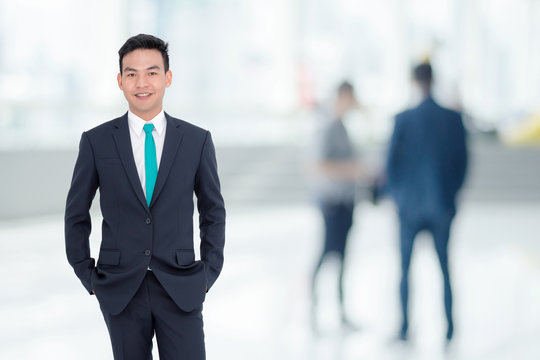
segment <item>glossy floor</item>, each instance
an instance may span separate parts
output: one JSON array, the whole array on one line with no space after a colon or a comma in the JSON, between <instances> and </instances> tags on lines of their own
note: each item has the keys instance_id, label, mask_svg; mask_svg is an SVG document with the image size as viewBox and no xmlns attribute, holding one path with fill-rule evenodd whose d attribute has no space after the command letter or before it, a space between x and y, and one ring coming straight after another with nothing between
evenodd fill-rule
<instances>
[{"instance_id":1,"label":"glossy floor","mask_svg":"<svg viewBox=\"0 0 540 360\"><path fill-rule=\"evenodd\" d=\"M337 320L336 291L336 262L331 259L325 264L317 286L320 301L317 316L320 331L316 335L310 328L310 275L320 248L321 223L317 209L307 205L289 205L266 207L237 207L228 210L226 261L222 275L208 295L204 311L208 359L306 360L395 359L540 359L540 233L539 228L540 204L502 203L466 203L456 219L450 249L455 301L456 336L454 342L445 351L442 297L442 281L431 239L422 234L415 245L411 276L411 342L407 344L393 342L399 322L398 284L399 258L396 237L397 224L392 204L384 203L376 207L364 203L357 209L348 252L346 279L346 304L350 317L360 329L355 331L341 329ZM112 359L108 336L95 298L87 295L65 260L62 215L0 223L1 254L0 259L4 275L0 279L1 359ZM94 253L99 244L99 225L96 220L92 242Z\"/></svg>"}]
</instances>

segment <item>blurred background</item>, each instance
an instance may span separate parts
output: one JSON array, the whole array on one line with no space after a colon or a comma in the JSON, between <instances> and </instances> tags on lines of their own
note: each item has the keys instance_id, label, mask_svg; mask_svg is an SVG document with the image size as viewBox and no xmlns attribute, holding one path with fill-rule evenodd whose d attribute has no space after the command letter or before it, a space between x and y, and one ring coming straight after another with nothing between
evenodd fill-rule
<instances>
[{"instance_id":1,"label":"blurred background","mask_svg":"<svg viewBox=\"0 0 540 360\"><path fill-rule=\"evenodd\" d=\"M539 359L540 355L540 232L540 1L534 0L224 0L14 1L0 0L0 230L2 278L0 282L0 359L112 359L106 328L94 298L86 295L64 256L63 211L81 132L123 114L128 108L116 81L119 47L132 35L149 32L169 42L173 82L164 99L166 112L212 131L228 213L226 261L222 275L204 304L208 359ZM366 201L359 203L351 236L347 270L347 305L361 331L344 333L333 321L337 308L332 277L323 278L323 333L314 335L309 328L309 278L321 245L322 222L309 193L304 169L316 123L312 108L329 101L337 85L346 78L353 84L362 107L347 118L348 129L365 162L380 169L395 115L416 100L410 85L410 66L429 57L435 69L435 98L442 104L463 112L469 135L471 165L449 249L455 296L456 338L449 351L443 350L442 280L431 241L420 238L413 256L411 300L413 339L408 347L390 342L399 325L399 259L397 221L393 204L387 200L376 206ZM92 249L99 248L99 207L94 205Z\"/></svg>"}]
</instances>

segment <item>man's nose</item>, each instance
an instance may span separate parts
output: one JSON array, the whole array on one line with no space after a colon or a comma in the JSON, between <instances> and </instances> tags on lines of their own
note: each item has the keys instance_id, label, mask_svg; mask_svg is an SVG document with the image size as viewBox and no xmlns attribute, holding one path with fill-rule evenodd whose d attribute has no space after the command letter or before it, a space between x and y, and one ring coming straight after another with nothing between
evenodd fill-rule
<instances>
[{"instance_id":1,"label":"man's nose","mask_svg":"<svg viewBox=\"0 0 540 360\"><path fill-rule=\"evenodd\" d=\"M139 87L145 87L147 84L147 80L145 76L139 76L137 77L136 86Z\"/></svg>"}]
</instances>

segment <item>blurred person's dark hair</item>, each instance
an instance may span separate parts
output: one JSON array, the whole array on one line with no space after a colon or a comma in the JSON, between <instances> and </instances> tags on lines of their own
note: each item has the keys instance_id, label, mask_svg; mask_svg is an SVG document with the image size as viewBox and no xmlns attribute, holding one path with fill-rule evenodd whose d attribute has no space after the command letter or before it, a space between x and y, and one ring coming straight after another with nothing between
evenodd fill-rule
<instances>
[{"instance_id":1,"label":"blurred person's dark hair","mask_svg":"<svg viewBox=\"0 0 540 360\"><path fill-rule=\"evenodd\" d=\"M341 95L346 93L349 94L354 92L354 88L352 84L351 83L347 81L343 81L338 87L338 95Z\"/></svg>"},{"instance_id":2,"label":"blurred person's dark hair","mask_svg":"<svg viewBox=\"0 0 540 360\"><path fill-rule=\"evenodd\" d=\"M432 69L431 64L427 61L426 61L414 67L412 73L413 78L416 82L424 87L428 87L431 85L433 78Z\"/></svg>"},{"instance_id":3,"label":"blurred person's dark hair","mask_svg":"<svg viewBox=\"0 0 540 360\"><path fill-rule=\"evenodd\" d=\"M168 43L166 43L162 40L154 36L145 34L140 34L129 38L120 49L118 52L119 56L119 61L120 73L124 72L123 71L122 66L122 62L125 55L135 50L140 49L154 49L160 51L163 58L165 72L169 71Z\"/></svg>"},{"instance_id":4,"label":"blurred person's dark hair","mask_svg":"<svg viewBox=\"0 0 540 360\"><path fill-rule=\"evenodd\" d=\"M337 96L334 108L334 114L336 117L336 119L341 119L349 110L357 105L357 101L355 97L354 88L352 84L348 81L344 81L337 87Z\"/></svg>"}]
</instances>

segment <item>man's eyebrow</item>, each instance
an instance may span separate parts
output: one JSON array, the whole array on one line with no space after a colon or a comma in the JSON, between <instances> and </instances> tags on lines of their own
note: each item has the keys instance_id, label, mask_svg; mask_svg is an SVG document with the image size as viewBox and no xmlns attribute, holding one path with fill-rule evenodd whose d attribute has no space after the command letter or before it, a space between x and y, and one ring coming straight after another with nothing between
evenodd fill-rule
<instances>
[{"instance_id":1,"label":"man's eyebrow","mask_svg":"<svg viewBox=\"0 0 540 360\"><path fill-rule=\"evenodd\" d=\"M138 70L130 67L125 67L124 70L124 72L138 72ZM157 70L161 69L160 66L156 65L154 65L147 68L146 71L151 70Z\"/></svg>"}]
</instances>

